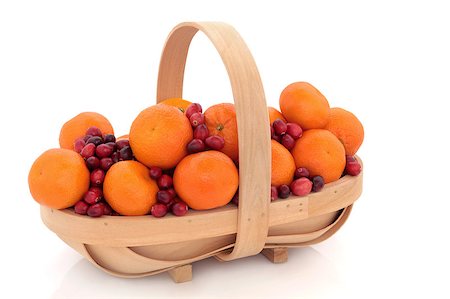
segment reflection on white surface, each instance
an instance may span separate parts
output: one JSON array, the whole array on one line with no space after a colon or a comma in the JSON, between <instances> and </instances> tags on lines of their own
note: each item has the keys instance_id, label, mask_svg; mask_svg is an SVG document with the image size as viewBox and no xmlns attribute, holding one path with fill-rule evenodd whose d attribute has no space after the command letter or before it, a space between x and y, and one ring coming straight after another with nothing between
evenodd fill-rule
<instances>
[{"instance_id":1,"label":"reflection on white surface","mask_svg":"<svg viewBox=\"0 0 450 299\"><path fill-rule=\"evenodd\" d=\"M311 247L290 249L288 262L283 264L272 264L261 255L230 262L223 263L211 258L193 264L193 281L180 284L173 283L167 273L136 279L124 279L111 276L94 267L87 260L83 259L73 265L65 275L59 287L54 293L52 298L139 298L147 297L214 298L249 298L249 293L253 294L254 298L297 298L301 296L308 298L313 298L343 295L346 288L340 280L333 263ZM241 282L244 278L247 282Z\"/></svg>"}]
</instances>

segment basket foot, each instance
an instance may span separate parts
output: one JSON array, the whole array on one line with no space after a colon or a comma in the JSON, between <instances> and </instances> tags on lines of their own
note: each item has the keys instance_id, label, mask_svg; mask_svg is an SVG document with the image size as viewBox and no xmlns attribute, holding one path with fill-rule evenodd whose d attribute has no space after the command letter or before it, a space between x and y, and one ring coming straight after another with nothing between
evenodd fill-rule
<instances>
[{"instance_id":1,"label":"basket foot","mask_svg":"<svg viewBox=\"0 0 450 299\"><path fill-rule=\"evenodd\" d=\"M288 258L288 248L284 247L279 247L277 248L271 248L263 249L261 253L270 261L273 263L282 263L287 262Z\"/></svg>"},{"instance_id":2,"label":"basket foot","mask_svg":"<svg viewBox=\"0 0 450 299\"><path fill-rule=\"evenodd\" d=\"M168 271L169 274L174 282L179 283L187 282L192 280L192 264L188 264L182 266L176 267Z\"/></svg>"}]
</instances>

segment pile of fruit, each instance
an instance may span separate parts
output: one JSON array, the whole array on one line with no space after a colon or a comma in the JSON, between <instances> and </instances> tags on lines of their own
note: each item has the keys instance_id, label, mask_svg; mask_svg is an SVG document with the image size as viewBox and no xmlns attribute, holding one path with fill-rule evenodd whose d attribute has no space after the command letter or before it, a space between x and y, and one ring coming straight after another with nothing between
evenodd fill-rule
<instances>
[{"instance_id":1,"label":"pile of fruit","mask_svg":"<svg viewBox=\"0 0 450 299\"><path fill-rule=\"evenodd\" d=\"M203 112L202 105L174 97L143 110L132 123L129 134L116 138L110 122L101 114L90 112L81 113L65 123L61 129L59 140L61 148L48 150L36 159L30 170L28 180L31 194L38 203L56 209L72 208L77 214L98 217L103 215L118 216L152 215L156 217L163 217L169 212L176 216L184 216L190 209L201 210L214 209L231 203L238 204L239 160L236 114L233 104L224 103L211 106ZM330 108L328 101L316 88L306 82L297 82L287 86L282 92L280 98L280 111L272 107L268 108L270 122L272 154L271 200L284 199L291 195L304 196L312 192L319 192L326 184L337 180L346 174L354 176L360 174L361 166L354 156L363 142L364 132L362 124L352 113L340 108Z\"/></svg>"}]
</instances>

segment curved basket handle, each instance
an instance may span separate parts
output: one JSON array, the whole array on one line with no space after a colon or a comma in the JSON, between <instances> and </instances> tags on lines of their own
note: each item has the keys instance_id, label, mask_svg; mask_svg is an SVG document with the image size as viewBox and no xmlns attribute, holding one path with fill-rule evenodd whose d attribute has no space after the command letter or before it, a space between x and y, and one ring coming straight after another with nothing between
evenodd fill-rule
<instances>
[{"instance_id":1,"label":"curved basket handle","mask_svg":"<svg viewBox=\"0 0 450 299\"><path fill-rule=\"evenodd\" d=\"M235 247L231 253L222 253L217 256L222 260L231 260L257 254L263 249L268 233L269 206L270 202L271 150L268 113L262 84L259 73L253 58L245 43L236 30L228 24L212 22L192 22L180 24L174 28L168 37L161 57L158 80L157 93L157 102L174 97L182 97L183 79L187 55L190 43L194 35L200 30L209 38L218 51L227 70L231 85L236 109L239 145L239 196L238 227Z\"/></svg>"}]
</instances>

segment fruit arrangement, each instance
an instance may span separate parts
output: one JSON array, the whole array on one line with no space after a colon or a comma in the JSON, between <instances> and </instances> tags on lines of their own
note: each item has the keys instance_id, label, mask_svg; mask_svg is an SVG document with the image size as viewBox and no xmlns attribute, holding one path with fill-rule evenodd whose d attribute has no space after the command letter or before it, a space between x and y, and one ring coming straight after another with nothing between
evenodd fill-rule
<instances>
[{"instance_id":1,"label":"fruit arrangement","mask_svg":"<svg viewBox=\"0 0 450 299\"><path fill-rule=\"evenodd\" d=\"M29 176L30 191L35 200L41 204L57 209L73 208L75 213L92 217L152 215L156 217L163 217L169 212L176 216L184 216L190 209L201 210L214 209L231 203L238 204L239 163L236 114L234 104L224 103L211 106L204 113L201 105L179 98L171 98L142 111L133 122L128 135L116 138L110 122L101 114L89 112L80 113L62 126L59 139L61 148L49 150L41 155L32 166ZM287 86L282 92L280 98L280 111L272 107L268 108L270 124L272 155L271 190L271 200L285 199L291 196L304 196L312 192L320 192L324 185L337 180L345 174L356 176L361 172L361 166L354 156L363 141L364 132L362 124L352 113L341 108L330 108L327 100L311 83L297 82Z\"/></svg>"}]
</instances>

